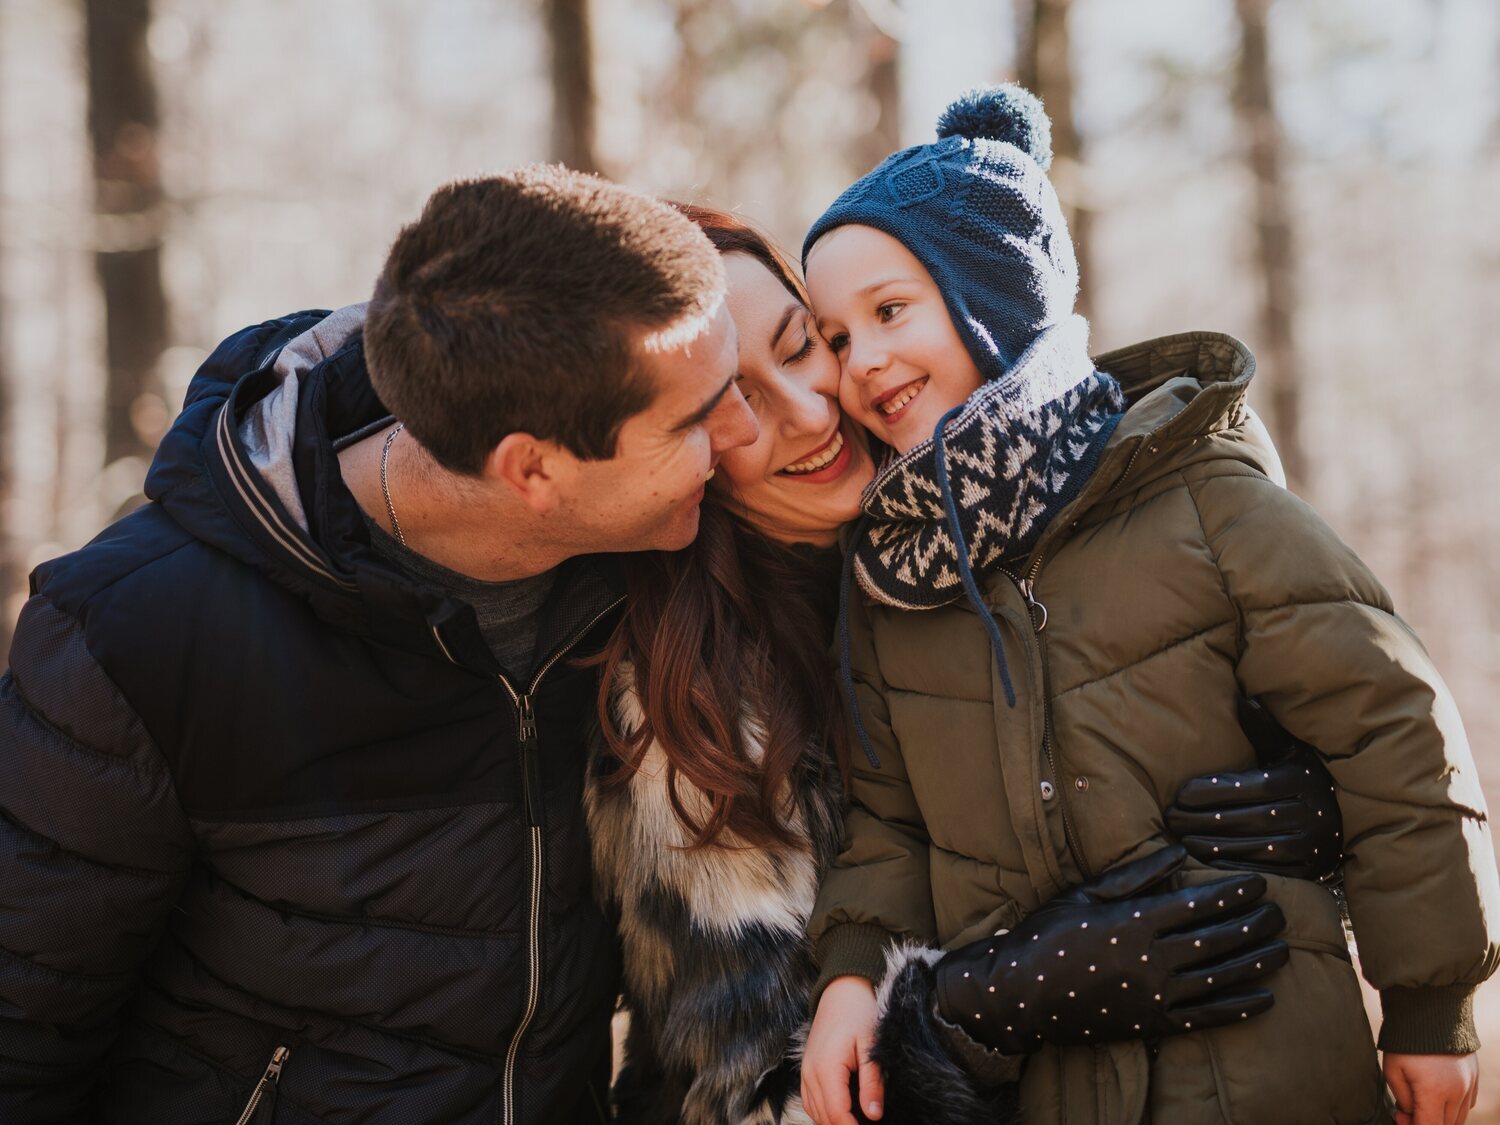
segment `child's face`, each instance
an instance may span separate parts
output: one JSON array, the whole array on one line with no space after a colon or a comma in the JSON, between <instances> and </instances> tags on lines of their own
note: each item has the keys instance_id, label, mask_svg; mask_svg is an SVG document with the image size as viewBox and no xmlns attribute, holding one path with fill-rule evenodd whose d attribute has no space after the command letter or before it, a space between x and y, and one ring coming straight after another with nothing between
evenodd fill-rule
<instances>
[{"instance_id":1,"label":"child's face","mask_svg":"<svg viewBox=\"0 0 1500 1125\"><path fill-rule=\"evenodd\" d=\"M939 289L921 262L896 238L868 226L844 225L831 231L816 242L807 260L807 282L820 331L841 361L840 402L846 413L895 450L904 453L930 436L941 415L965 400L984 381L951 320Z\"/></svg>"}]
</instances>

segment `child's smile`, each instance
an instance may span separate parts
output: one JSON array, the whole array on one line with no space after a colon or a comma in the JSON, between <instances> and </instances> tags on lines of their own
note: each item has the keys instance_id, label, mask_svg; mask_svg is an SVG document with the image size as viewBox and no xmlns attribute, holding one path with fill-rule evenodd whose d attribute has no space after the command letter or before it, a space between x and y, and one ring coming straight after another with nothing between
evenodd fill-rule
<instances>
[{"instance_id":1,"label":"child's smile","mask_svg":"<svg viewBox=\"0 0 1500 1125\"><path fill-rule=\"evenodd\" d=\"M892 425L903 416L908 406L924 389L928 381L928 376L922 378L879 396L871 403L883 417L887 425Z\"/></svg>"}]
</instances>

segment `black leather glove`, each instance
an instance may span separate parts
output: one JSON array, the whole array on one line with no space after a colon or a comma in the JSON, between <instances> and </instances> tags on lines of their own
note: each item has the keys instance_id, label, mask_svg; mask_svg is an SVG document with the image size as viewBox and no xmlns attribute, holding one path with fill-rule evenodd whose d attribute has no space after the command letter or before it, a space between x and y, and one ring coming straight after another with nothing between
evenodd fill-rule
<instances>
[{"instance_id":1,"label":"black leather glove","mask_svg":"<svg viewBox=\"0 0 1500 1125\"><path fill-rule=\"evenodd\" d=\"M1276 904L1258 904L1266 885L1258 875L1238 875L1187 888L1145 893L1183 866L1185 851L1174 846L1111 870L1054 898L1006 934L978 941L946 954L936 966L937 1014L986 1046L1011 1055L1033 1050L1043 1044L1086 1045L1117 1040L1150 1039L1238 1022L1270 1009L1274 998L1266 989L1246 988L1286 963L1287 945L1274 939L1286 925Z\"/></svg>"},{"instance_id":2,"label":"black leather glove","mask_svg":"<svg viewBox=\"0 0 1500 1125\"><path fill-rule=\"evenodd\" d=\"M1332 779L1315 750L1283 729L1258 701L1242 698L1239 706L1240 722L1255 748L1259 767L1251 770L1206 775L1186 781L1165 813L1166 825L1195 859L1226 869L1259 871L1312 880L1325 880L1335 873L1342 858L1342 822Z\"/></svg>"}]
</instances>

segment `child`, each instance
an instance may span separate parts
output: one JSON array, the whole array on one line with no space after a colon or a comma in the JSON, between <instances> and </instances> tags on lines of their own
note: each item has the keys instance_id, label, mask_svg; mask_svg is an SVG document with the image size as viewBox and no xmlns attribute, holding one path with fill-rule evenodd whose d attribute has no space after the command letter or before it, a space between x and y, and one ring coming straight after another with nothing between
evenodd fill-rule
<instances>
[{"instance_id":1,"label":"child","mask_svg":"<svg viewBox=\"0 0 1500 1125\"><path fill-rule=\"evenodd\" d=\"M1311 510L1277 483L1278 462L1243 400L1255 362L1240 342L1212 332L1182 333L1090 359L1085 320L1073 314L1077 267L1059 204L1046 177L1051 131L1037 101L1015 86L974 92L947 110L936 143L898 152L844 193L809 231L803 259L820 330L842 359L841 404L892 451L866 493L848 557L862 596L847 597L843 643L868 764L855 763L844 849L823 884L811 925L824 984L804 1063L805 1082L829 1081L871 1036L880 979L907 996L929 964L892 948L912 939L953 949L997 932L1090 875L1170 842L1161 810L1187 775L1252 766L1251 749L1230 720L1237 695L1257 696L1286 728L1326 755L1346 827L1346 894L1366 976L1382 992L1384 1071L1401 1113L1454 1121L1471 1102L1477 1077L1471 993L1495 969L1500 898L1484 805L1459 717L1436 671L1376 580ZM1028 1057L1021 1080L1027 1122L1365 1122L1391 1119L1335 899L1321 886L1270 876L1267 896L1284 910L1290 961L1269 981L1276 1006L1258 1019L1155 1041L1086 1046L1090 1011ZM988 1047L1022 1050L1003 1033L1017 994L1003 977L947 982L938 963L937 1012ZM1181 879L1191 886L1209 874L1192 862Z\"/></svg>"}]
</instances>

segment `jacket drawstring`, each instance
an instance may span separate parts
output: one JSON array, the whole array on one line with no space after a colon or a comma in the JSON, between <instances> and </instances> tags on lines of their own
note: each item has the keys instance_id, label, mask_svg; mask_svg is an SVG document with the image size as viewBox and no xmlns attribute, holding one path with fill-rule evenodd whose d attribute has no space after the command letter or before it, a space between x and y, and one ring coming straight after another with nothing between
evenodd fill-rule
<instances>
[{"instance_id":1,"label":"jacket drawstring","mask_svg":"<svg viewBox=\"0 0 1500 1125\"><path fill-rule=\"evenodd\" d=\"M968 557L968 546L962 530L947 471L944 429L949 421L964 409L967 403L960 403L945 414L938 422L933 432L935 468L950 531L954 541L958 570L968 599L988 630L1008 706L1015 707L1017 700L1009 673L999 629L993 615L985 604L972 572Z\"/></svg>"},{"instance_id":2,"label":"jacket drawstring","mask_svg":"<svg viewBox=\"0 0 1500 1125\"><path fill-rule=\"evenodd\" d=\"M948 475L944 430L948 422L965 408L962 402L943 415L935 427L933 436L936 473L949 528L954 540L959 574L967 596L988 632L1007 704L1015 708L1017 699L1009 671L999 627L983 599L969 563L967 542L962 530ZM849 620L849 605L855 556L852 544L860 541L870 517L864 513L856 524L843 563L839 590L838 625L841 683L849 705L857 739L872 767L879 770L880 763L864 725L853 682Z\"/></svg>"},{"instance_id":3,"label":"jacket drawstring","mask_svg":"<svg viewBox=\"0 0 1500 1125\"><path fill-rule=\"evenodd\" d=\"M868 523L868 515L861 515L850 540L851 547L845 553L841 571L838 612L838 628L840 655L840 681L848 702L857 738L873 769L880 769L881 765L863 723L852 675L851 644L849 625L849 604L855 555L852 544L858 542Z\"/></svg>"}]
</instances>

